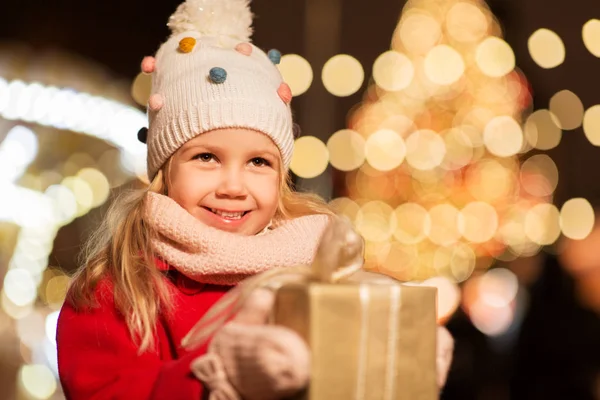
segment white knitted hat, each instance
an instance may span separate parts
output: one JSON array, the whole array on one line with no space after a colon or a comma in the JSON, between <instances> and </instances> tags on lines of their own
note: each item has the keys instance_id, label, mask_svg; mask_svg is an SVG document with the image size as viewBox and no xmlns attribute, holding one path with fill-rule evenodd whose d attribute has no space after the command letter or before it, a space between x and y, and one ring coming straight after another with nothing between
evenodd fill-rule
<instances>
[{"instance_id":1,"label":"white knitted hat","mask_svg":"<svg viewBox=\"0 0 600 400\"><path fill-rule=\"evenodd\" d=\"M142 63L142 71L152 74L152 91L148 105L149 129L140 131L139 139L147 143L147 165L149 178L153 179L159 169L184 143L202 133L216 129L237 127L257 130L269 136L279 148L284 166L288 168L291 160L294 139L290 103L292 96L289 86L285 84L277 67L281 55L277 50L271 50L268 55L250 43L252 16L249 7L249 0L186 0L172 15L168 24L173 34L159 49L155 57L146 57Z\"/></svg>"}]
</instances>

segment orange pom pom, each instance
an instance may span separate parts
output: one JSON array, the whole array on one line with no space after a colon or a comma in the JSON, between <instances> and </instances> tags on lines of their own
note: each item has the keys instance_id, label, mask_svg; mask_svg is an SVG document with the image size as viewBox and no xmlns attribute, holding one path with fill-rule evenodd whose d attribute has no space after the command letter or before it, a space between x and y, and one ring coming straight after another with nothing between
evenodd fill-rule
<instances>
[{"instance_id":1,"label":"orange pom pom","mask_svg":"<svg viewBox=\"0 0 600 400\"><path fill-rule=\"evenodd\" d=\"M190 53L194 48L196 44L196 39L195 39L191 37L184 37L179 43L179 50L184 53Z\"/></svg>"},{"instance_id":2,"label":"orange pom pom","mask_svg":"<svg viewBox=\"0 0 600 400\"><path fill-rule=\"evenodd\" d=\"M293 96L290 88L288 84L286 83L281 83L281 84L278 89L277 92L281 99L288 105L291 101Z\"/></svg>"}]
</instances>

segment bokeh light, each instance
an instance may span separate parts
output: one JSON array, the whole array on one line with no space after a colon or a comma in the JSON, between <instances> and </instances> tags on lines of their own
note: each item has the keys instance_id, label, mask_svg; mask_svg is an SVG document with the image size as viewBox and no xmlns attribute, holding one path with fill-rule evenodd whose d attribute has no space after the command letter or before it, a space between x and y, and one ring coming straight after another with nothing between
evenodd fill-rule
<instances>
[{"instance_id":1,"label":"bokeh light","mask_svg":"<svg viewBox=\"0 0 600 400\"><path fill-rule=\"evenodd\" d=\"M152 84L152 77L151 75L140 72L136 77L133 82L131 88L131 95L135 102L141 106L146 107L148 103L148 100L151 94Z\"/></svg>"},{"instance_id":2,"label":"bokeh light","mask_svg":"<svg viewBox=\"0 0 600 400\"><path fill-rule=\"evenodd\" d=\"M576 94L568 90L562 90L554 95L550 100L549 107L550 112L558 119L560 127L564 130L572 130L581 126L584 113L584 108L582 102Z\"/></svg>"},{"instance_id":3,"label":"bokeh light","mask_svg":"<svg viewBox=\"0 0 600 400\"><path fill-rule=\"evenodd\" d=\"M489 241L495 234L498 227L498 216L496 210L489 204L485 202L471 202L464 207L460 212L458 221L459 231L465 239L474 243L481 243Z\"/></svg>"},{"instance_id":4,"label":"bokeh light","mask_svg":"<svg viewBox=\"0 0 600 400\"><path fill-rule=\"evenodd\" d=\"M306 92L312 84L313 78L313 71L309 62L301 56L296 54L286 54L281 57L278 67L284 80L289 86L293 96L298 96Z\"/></svg>"},{"instance_id":5,"label":"bokeh light","mask_svg":"<svg viewBox=\"0 0 600 400\"><path fill-rule=\"evenodd\" d=\"M386 203L379 201L371 201L362 206L356 216L355 223L356 230L368 241L375 242L383 242L389 240L396 230L397 223L393 209Z\"/></svg>"},{"instance_id":6,"label":"bokeh light","mask_svg":"<svg viewBox=\"0 0 600 400\"><path fill-rule=\"evenodd\" d=\"M331 94L340 97L347 97L357 92L362 86L364 79L364 71L362 66L356 58L346 54L339 54L329 59L325 64L322 71L322 80L325 87Z\"/></svg>"},{"instance_id":7,"label":"bokeh light","mask_svg":"<svg viewBox=\"0 0 600 400\"><path fill-rule=\"evenodd\" d=\"M394 234L395 239L404 244L415 244L420 242L427 237L431 229L431 217L424 207L415 203L405 203L395 208L395 218L397 221L397 226L393 234Z\"/></svg>"},{"instance_id":8,"label":"bokeh light","mask_svg":"<svg viewBox=\"0 0 600 400\"><path fill-rule=\"evenodd\" d=\"M350 171L358 168L365 162L365 147L366 143L363 137L358 132L348 129L344 129L336 132L328 139L327 146L329 153L329 161L334 168L343 171Z\"/></svg>"},{"instance_id":9,"label":"bokeh light","mask_svg":"<svg viewBox=\"0 0 600 400\"><path fill-rule=\"evenodd\" d=\"M295 141L293 157L291 161L290 168L296 175L302 178L313 178L318 176L324 172L327 167L329 160L329 153L326 145L319 139L313 136L304 136L299 138Z\"/></svg>"},{"instance_id":10,"label":"bokeh light","mask_svg":"<svg viewBox=\"0 0 600 400\"><path fill-rule=\"evenodd\" d=\"M548 110L541 109L534 112L527 118L524 129L524 133L527 140L531 145L533 147L540 150L549 150L556 147L560 143L562 136L562 132L558 118Z\"/></svg>"},{"instance_id":11,"label":"bokeh light","mask_svg":"<svg viewBox=\"0 0 600 400\"><path fill-rule=\"evenodd\" d=\"M515 66L515 56L511 47L502 39L495 37L490 37L479 43L476 53L476 62L478 66L485 75L492 77L501 77L507 74L513 70Z\"/></svg>"},{"instance_id":12,"label":"bokeh light","mask_svg":"<svg viewBox=\"0 0 600 400\"><path fill-rule=\"evenodd\" d=\"M397 167L403 162L406 155L406 144L402 137L395 131L388 129L382 129L374 133L367 138L365 148L365 154L367 162L375 169L381 171L388 171Z\"/></svg>"},{"instance_id":13,"label":"bokeh light","mask_svg":"<svg viewBox=\"0 0 600 400\"><path fill-rule=\"evenodd\" d=\"M440 25L436 19L426 12L419 10L411 10L403 15L394 35L392 46L394 48L401 46L408 52L414 54L425 54L437 44L441 36L441 29Z\"/></svg>"},{"instance_id":14,"label":"bokeh light","mask_svg":"<svg viewBox=\"0 0 600 400\"><path fill-rule=\"evenodd\" d=\"M465 65L461 55L454 49L447 45L438 45L429 51L424 61L424 68L427 78L433 82L440 85L449 85L456 82L463 74L465 69Z\"/></svg>"},{"instance_id":15,"label":"bokeh light","mask_svg":"<svg viewBox=\"0 0 600 400\"><path fill-rule=\"evenodd\" d=\"M23 394L36 400L45 400L50 398L54 394L57 389L57 382L51 370L47 366L38 364L39 365L23 365L20 370L19 375L19 385Z\"/></svg>"},{"instance_id":16,"label":"bokeh light","mask_svg":"<svg viewBox=\"0 0 600 400\"><path fill-rule=\"evenodd\" d=\"M561 208L560 213L560 225L563 235L571 239L580 240L586 238L592 231L595 221L595 213L589 201L583 198L574 198L565 202Z\"/></svg>"},{"instance_id":17,"label":"bokeh light","mask_svg":"<svg viewBox=\"0 0 600 400\"><path fill-rule=\"evenodd\" d=\"M468 43L476 42L482 39L488 30L488 22L486 17L482 10L474 4L465 1L461 1L453 5L448 11L446 17L446 28L451 38L457 41Z\"/></svg>"},{"instance_id":18,"label":"bokeh light","mask_svg":"<svg viewBox=\"0 0 600 400\"><path fill-rule=\"evenodd\" d=\"M430 170L440 165L445 157L446 151L445 143L439 134L431 130L419 130L412 133L406 140L406 160L412 167L421 170Z\"/></svg>"},{"instance_id":19,"label":"bokeh light","mask_svg":"<svg viewBox=\"0 0 600 400\"><path fill-rule=\"evenodd\" d=\"M527 213L525 220L525 233L530 240L540 245L549 245L554 243L558 238L560 234L559 212L555 205L542 203L534 206Z\"/></svg>"},{"instance_id":20,"label":"bokeh light","mask_svg":"<svg viewBox=\"0 0 600 400\"><path fill-rule=\"evenodd\" d=\"M600 105L594 105L586 110L584 114L583 121L583 128L585 135L592 145L596 146L600 146Z\"/></svg>"},{"instance_id":21,"label":"bokeh light","mask_svg":"<svg viewBox=\"0 0 600 400\"><path fill-rule=\"evenodd\" d=\"M520 178L522 186L526 191L532 195L540 197L549 196L554 192L558 184L559 176L558 168L555 163L548 155L542 154L538 154L529 158L522 163Z\"/></svg>"},{"instance_id":22,"label":"bokeh light","mask_svg":"<svg viewBox=\"0 0 600 400\"><path fill-rule=\"evenodd\" d=\"M561 38L554 32L545 28L541 28L534 32L528 39L528 46L529 52L533 60L542 68L548 69L557 67L564 62L566 53L564 44Z\"/></svg>"},{"instance_id":23,"label":"bokeh light","mask_svg":"<svg viewBox=\"0 0 600 400\"><path fill-rule=\"evenodd\" d=\"M523 133L521 127L512 117L506 116L500 116L492 119L486 126L484 132L484 142L488 151L493 154L502 157L508 157L517 154L522 147L523 143Z\"/></svg>"},{"instance_id":24,"label":"bokeh light","mask_svg":"<svg viewBox=\"0 0 600 400\"><path fill-rule=\"evenodd\" d=\"M453 206L449 204L440 204L431 208L429 211L431 222L431 228L428 236L431 241L436 244L442 246L449 246L457 242L461 235L458 229L458 225L459 211Z\"/></svg>"},{"instance_id":25,"label":"bokeh light","mask_svg":"<svg viewBox=\"0 0 600 400\"><path fill-rule=\"evenodd\" d=\"M403 90L410 85L414 77L414 67L410 59L405 55L394 50L390 50L380 55L375 61L373 67L373 78L376 84L383 89L391 92Z\"/></svg>"},{"instance_id":26,"label":"bokeh light","mask_svg":"<svg viewBox=\"0 0 600 400\"><path fill-rule=\"evenodd\" d=\"M585 23L582 28L582 38L585 46L591 54L597 57L600 57L600 20L596 19L591 19Z\"/></svg>"}]
</instances>

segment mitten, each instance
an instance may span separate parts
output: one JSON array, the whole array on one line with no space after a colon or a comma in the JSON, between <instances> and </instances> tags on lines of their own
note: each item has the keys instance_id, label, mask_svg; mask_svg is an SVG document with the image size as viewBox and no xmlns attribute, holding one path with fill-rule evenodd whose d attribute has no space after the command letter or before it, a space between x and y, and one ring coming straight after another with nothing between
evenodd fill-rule
<instances>
[{"instance_id":1,"label":"mitten","mask_svg":"<svg viewBox=\"0 0 600 400\"><path fill-rule=\"evenodd\" d=\"M210 344L208 353L195 360L191 367L197 378L204 382L211 392L209 400L237 400L241 398L248 400L273 400L288 397L307 386L309 375L309 350L302 338L294 332L286 328L266 324L274 299L272 291L261 289L254 292L234 319L217 332Z\"/></svg>"},{"instance_id":2,"label":"mitten","mask_svg":"<svg viewBox=\"0 0 600 400\"><path fill-rule=\"evenodd\" d=\"M438 326L437 331L437 344L436 359L437 379L438 387L441 388L445 385L449 369L453 358L454 344L454 340L446 328L442 326Z\"/></svg>"}]
</instances>

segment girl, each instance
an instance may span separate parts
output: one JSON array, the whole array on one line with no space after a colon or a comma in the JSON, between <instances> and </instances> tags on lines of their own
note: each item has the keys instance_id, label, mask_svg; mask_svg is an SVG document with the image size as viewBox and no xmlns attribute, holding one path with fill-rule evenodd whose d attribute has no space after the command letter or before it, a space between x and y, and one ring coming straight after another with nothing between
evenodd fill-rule
<instances>
[{"instance_id":1,"label":"girl","mask_svg":"<svg viewBox=\"0 0 600 400\"><path fill-rule=\"evenodd\" d=\"M142 129L137 137L147 144L149 187L120 197L114 202L104 222L88 243L84 267L76 274L59 318L57 336L60 379L68 399L200 399L206 391L190 367L206 357L207 346L187 352L180 345L182 339L205 312L231 287L245 278L270 269L311 263L321 235L332 214L322 199L290 190L287 171L291 160L294 140L290 107L291 93L276 67L281 55L275 50L266 54L249 42L252 18L246 0L188 0L172 15L169 24L173 34L160 48L155 57L146 57L141 65L144 72L152 73L153 83L148 105L149 129ZM215 355L226 374L219 381L232 381L233 388L215 381L205 383L220 398L277 399L293 393L308 384L308 351L299 336L281 327L258 325L254 319L270 302L257 294L235 320L221 329L213 340Z\"/></svg>"}]
</instances>

